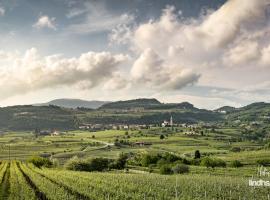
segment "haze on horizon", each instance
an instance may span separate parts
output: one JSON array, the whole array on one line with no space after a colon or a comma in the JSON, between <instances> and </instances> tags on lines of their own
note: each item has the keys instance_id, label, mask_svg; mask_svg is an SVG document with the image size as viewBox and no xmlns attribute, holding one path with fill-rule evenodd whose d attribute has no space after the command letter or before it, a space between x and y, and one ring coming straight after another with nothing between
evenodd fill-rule
<instances>
[{"instance_id":1,"label":"haze on horizon","mask_svg":"<svg viewBox=\"0 0 270 200\"><path fill-rule=\"evenodd\" d=\"M198 107L211 109L226 105L237 107L258 101L270 102L270 0L215 0L181 0L100 0L50 0L46 1L24 0L0 0L0 106L40 103L59 98L74 98L79 99L112 101L139 98L156 98L163 102L180 102L187 101Z\"/></svg>"}]
</instances>

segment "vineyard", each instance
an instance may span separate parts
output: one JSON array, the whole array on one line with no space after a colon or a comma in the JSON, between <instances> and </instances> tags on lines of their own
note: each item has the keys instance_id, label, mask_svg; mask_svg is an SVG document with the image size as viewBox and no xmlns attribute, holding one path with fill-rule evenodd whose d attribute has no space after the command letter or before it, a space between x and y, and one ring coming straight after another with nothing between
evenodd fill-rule
<instances>
[{"instance_id":1,"label":"vineyard","mask_svg":"<svg viewBox=\"0 0 270 200\"><path fill-rule=\"evenodd\" d=\"M248 178L234 177L227 177L203 175L184 175L168 176L153 174L127 174L118 172L112 173L103 173L77 172L58 169L37 168L31 164L15 161L10 162L2 161L0 167L1 195L0 199L21 200L41 199L43 200L48 199L55 200L68 199L72 200L87 199L95 200L104 199L115 199L119 200L126 199L147 199L151 200L158 199L182 199L186 200L191 199L246 199L244 200L253 199L270 200L270 187L248 187Z\"/></svg>"}]
</instances>

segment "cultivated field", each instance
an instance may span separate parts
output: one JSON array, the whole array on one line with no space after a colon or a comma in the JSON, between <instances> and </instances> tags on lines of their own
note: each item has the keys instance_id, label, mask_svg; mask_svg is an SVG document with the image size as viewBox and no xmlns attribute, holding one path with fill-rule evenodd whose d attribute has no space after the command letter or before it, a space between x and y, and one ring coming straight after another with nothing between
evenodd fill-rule
<instances>
[{"instance_id":1,"label":"cultivated field","mask_svg":"<svg viewBox=\"0 0 270 200\"><path fill-rule=\"evenodd\" d=\"M1 194L1 199L23 199L27 200L32 199L53 199L58 200L63 199L91 199L95 200L104 199L171 199L227 199L269 199L269 188L258 187L258 188L248 186L248 179L241 177L226 177L210 175L179 175L167 176L155 174L127 174L119 172L107 173L100 173L78 172L56 169L39 169L30 164L26 164L18 161L7 162L3 161L0 166Z\"/></svg>"}]
</instances>

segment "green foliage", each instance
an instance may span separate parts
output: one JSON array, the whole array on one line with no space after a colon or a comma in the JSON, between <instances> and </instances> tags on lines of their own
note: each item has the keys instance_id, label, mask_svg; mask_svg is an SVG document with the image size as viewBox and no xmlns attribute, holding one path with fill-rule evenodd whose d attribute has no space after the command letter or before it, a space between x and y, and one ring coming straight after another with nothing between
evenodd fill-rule
<instances>
[{"instance_id":1,"label":"green foliage","mask_svg":"<svg viewBox=\"0 0 270 200\"><path fill-rule=\"evenodd\" d=\"M160 174L164 174L164 175L168 174L172 174L173 172L170 166L168 165L162 165L160 168Z\"/></svg>"},{"instance_id":2,"label":"green foliage","mask_svg":"<svg viewBox=\"0 0 270 200\"><path fill-rule=\"evenodd\" d=\"M109 166L109 169L116 169L121 170L119 169L124 169L127 162L128 156L128 154L121 153L118 158L119 159L114 160L116 161L111 161L108 166Z\"/></svg>"},{"instance_id":3,"label":"green foliage","mask_svg":"<svg viewBox=\"0 0 270 200\"><path fill-rule=\"evenodd\" d=\"M264 166L270 166L270 159L259 159L258 161L257 159L257 164Z\"/></svg>"},{"instance_id":4,"label":"green foliage","mask_svg":"<svg viewBox=\"0 0 270 200\"><path fill-rule=\"evenodd\" d=\"M163 140L165 138L164 135L160 135L160 139Z\"/></svg>"},{"instance_id":5,"label":"green foliage","mask_svg":"<svg viewBox=\"0 0 270 200\"><path fill-rule=\"evenodd\" d=\"M201 160L201 165L206 167L208 168L212 167L210 168L221 167L226 167L226 162L220 159L214 158L206 157Z\"/></svg>"},{"instance_id":6,"label":"green foliage","mask_svg":"<svg viewBox=\"0 0 270 200\"><path fill-rule=\"evenodd\" d=\"M231 163L231 167L238 168L243 166L243 165L239 160L235 160Z\"/></svg>"},{"instance_id":7,"label":"green foliage","mask_svg":"<svg viewBox=\"0 0 270 200\"><path fill-rule=\"evenodd\" d=\"M86 159L79 159L78 157L74 157L72 158L66 162L65 167L67 169L77 171L103 171L108 169L110 160L106 158L94 158L90 160Z\"/></svg>"},{"instance_id":8,"label":"green foliage","mask_svg":"<svg viewBox=\"0 0 270 200\"><path fill-rule=\"evenodd\" d=\"M173 173L175 174L179 174L188 173L189 171L189 167L186 165L182 164L179 164L175 165L172 169Z\"/></svg>"},{"instance_id":9,"label":"green foliage","mask_svg":"<svg viewBox=\"0 0 270 200\"><path fill-rule=\"evenodd\" d=\"M74 156L65 163L65 168L69 170L80 171L89 171L89 163L85 160L80 159L76 156Z\"/></svg>"},{"instance_id":10,"label":"green foliage","mask_svg":"<svg viewBox=\"0 0 270 200\"><path fill-rule=\"evenodd\" d=\"M89 167L87 171L103 171L108 169L109 164L110 160L106 158L94 158L90 160L88 166L89 164Z\"/></svg>"},{"instance_id":11,"label":"green foliage","mask_svg":"<svg viewBox=\"0 0 270 200\"><path fill-rule=\"evenodd\" d=\"M240 152L241 150L241 148L239 147L232 147L231 150L233 152Z\"/></svg>"},{"instance_id":12,"label":"green foliage","mask_svg":"<svg viewBox=\"0 0 270 200\"><path fill-rule=\"evenodd\" d=\"M161 157L157 154L144 154L141 159L141 164L142 166L147 167L151 164L156 164L157 162L160 158Z\"/></svg>"},{"instance_id":13,"label":"green foliage","mask_svg":"<svg viewBox=\"0 0 270 200\"><path fill-rule=\"evenodd\" d=\"M69 170L78 171L105 171L111 169L124 169L125 166L128 158L127 154L125 154L121 153L118 159L114 160L100 157L99 158L85 159L80 159L76 156L72 158L65 163L65 168Z\"/></svg>"},{"instance_id":14,"label":"green foliage","mask_svg":"<svg viewBox=\"0 0 270 200\"><path fill-rule=\"evenodd\" d=\"M201 157L200 151L198 150L196 150L195 153L194 158L196 159L200 159Z\"/></svg>"},{"instance_id":15,"label":"green foliage","mask_svg":"<svg viewBox=\"0 0 270 200\"><path fill-rule=\"evenodd\" d=\"M33 164L34 165L39 168L42 167L51 167L53 165L52 161L51 161L47 158L45 158L37 156L34 156L30 158L29 157L28 162Z\"/></svg>"}]
</instances>

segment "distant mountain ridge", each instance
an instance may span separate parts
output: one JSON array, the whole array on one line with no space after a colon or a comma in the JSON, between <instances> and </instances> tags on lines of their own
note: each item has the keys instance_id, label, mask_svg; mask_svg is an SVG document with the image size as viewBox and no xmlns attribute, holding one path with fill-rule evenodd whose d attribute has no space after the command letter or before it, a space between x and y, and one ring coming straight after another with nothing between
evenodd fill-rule
<instances>
[{"instance_id":1,"label":"distant mountain ridge","mask_svg":"<svg viewBox=\"0 0 270 200\"><path fill-rule=\"evenodd\" d=\"M141 108L146 109L160 110L171 109L198 109L191 104L187 102L177 103L162 103L156 99L154 98L149 99L145 98L139 98L141 99L137 99L122 101L118 101L109 103L102 105L99 109L103 110L110 109L114 110L133 109Z\"/></svg>"},{"instance_id":2,"label":"distant mountain ridge","mask_svg":"<svg viewBox=\"0 0 270 200\"><path fill-rule=\"evenodd\" d=\"M46 103L34 104L34 106L46 106L53 105L66 108L72 108L74 109L80 107L94 109L96 109L103 105L107 103L111 103L108 101L95 101L97 100L90 101L78 99L66 99L62 98L64 99L57 99L50 101Z\"/></svg>"},{"instance_id":3,"label":"distant mountain ridge","mask_svg":"<svg viewBox=\"0 0 270 200\"><path fill-rule=\"evenodd\" d=\"M45 104L31 105L12 106L0 108L0 130L34 130L35 128L51 130L55 129L64 130L76 130L82 124L159 124L165 120L169 120L172 115L175 123L188 123L190 124L203 122L204 123L221 123L225 122L233 125L237 123L257 123L270 124L270 103L262 103L264 102L255 103L239 108L234 108L229 106L225 106L215 110L198 109L188 102L176 103L162 103L156 99L145 99L136 99L124 101L109 102L91 101L87 101L75 99L56 99Z\"/></svg>"},{"instance_id":4,"label":"distant mountain ridge","mask_svg":"<svg viewBox=\"0 0 270 200\"><path fill-rule=\"evenodd\" d=\"M161 101L160 103L157 99L151 98L153 99L139 98L141 99L136 99L121 101L117 101L105 104L100 107L100 109L125 109L142 108L147 108L155 106L157 106L161 105Z\"/></svg>"}]
</instances>

